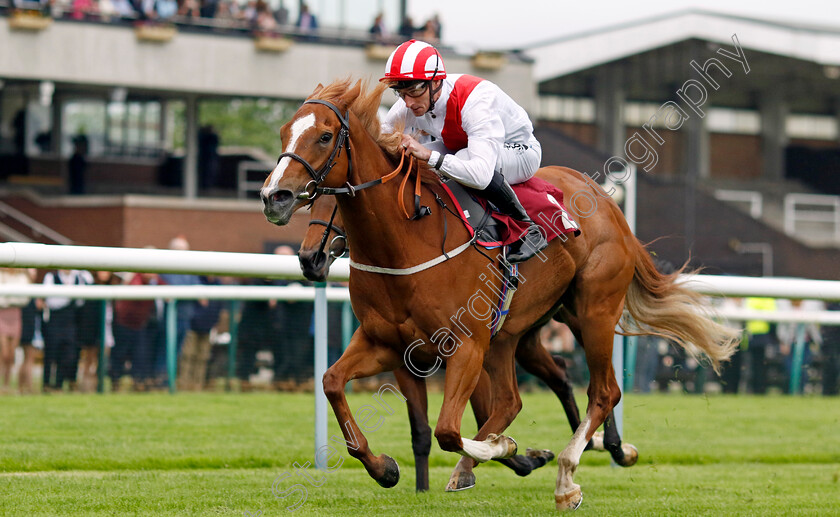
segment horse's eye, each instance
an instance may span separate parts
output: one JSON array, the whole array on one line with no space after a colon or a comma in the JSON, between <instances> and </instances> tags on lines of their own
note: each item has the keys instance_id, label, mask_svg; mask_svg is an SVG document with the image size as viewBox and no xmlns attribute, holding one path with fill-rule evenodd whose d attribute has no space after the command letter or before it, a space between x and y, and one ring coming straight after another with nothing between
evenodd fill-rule
<instances>
[{"instance_id":1,"label":"horse's eye","mask_svg":"<svg viewBox=\"0 0 840 517\"><path fill-rule=\"evenodd\" d=\"M328 143L332 138L332 134L330 133L325 133L321 136L320 141L322 143Z\"/></svg>"}]
</instances>

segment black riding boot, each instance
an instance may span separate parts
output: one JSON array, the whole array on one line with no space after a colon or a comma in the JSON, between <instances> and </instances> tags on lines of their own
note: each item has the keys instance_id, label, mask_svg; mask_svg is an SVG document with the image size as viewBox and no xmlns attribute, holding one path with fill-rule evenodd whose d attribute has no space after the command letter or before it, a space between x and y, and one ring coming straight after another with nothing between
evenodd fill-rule
<instances>
[{"instance_id":1,"label":"black riding boot","mask_svg":"<svg viewBox=\"0 0 840 517\"><path fill-rule=\"evenodd\" d=\"M512 244L507 258L510 263L522 262L532 257L548 245L547 241L539 227L529 216L521 204L512 188L499 171L494 171L493 177L489 185L482 191L482 195L503 213L515 219L529 224L529 228L520 240Z\"/></svg>"}]
</instances>

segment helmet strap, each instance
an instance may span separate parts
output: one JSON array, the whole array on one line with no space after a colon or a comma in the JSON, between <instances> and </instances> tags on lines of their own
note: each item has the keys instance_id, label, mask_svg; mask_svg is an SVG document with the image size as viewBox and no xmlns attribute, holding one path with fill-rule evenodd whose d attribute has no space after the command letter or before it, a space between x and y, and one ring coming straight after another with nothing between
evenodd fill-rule
<instances>
[{"instance_id":1,"label":"helmet strap","mask_svg":"<svg viewBox=\"0 0 840 517\"><path fill-rule=\"evenodd\" d=\"M440 54L436 50L437 57L435 69L431 78L429 81L429 85L428 89L429 93L429 107L428 111L433 111L435 106L435 102L434 98L437 93L441 90L443 85L441 80L441 84L437 88L433 88L433 83L435 79L436 75L438 71L438 67L441 60Z\"/></svg>"}]
</instances>

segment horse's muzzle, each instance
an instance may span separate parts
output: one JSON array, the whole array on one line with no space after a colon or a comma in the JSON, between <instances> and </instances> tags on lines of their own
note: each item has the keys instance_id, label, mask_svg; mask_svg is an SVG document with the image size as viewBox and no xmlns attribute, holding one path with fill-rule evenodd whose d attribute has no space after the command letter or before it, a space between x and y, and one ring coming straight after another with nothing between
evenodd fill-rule
<instances>
[{"instance_id":1,"label":"horse's muzzle","mask_svg":"<svg viewBox=\"0 0 840 517\"><path fill-rule=\"evenodd\" d=\"M326 253L315 250L299 251L299 260L303 274L309 281L320 282L326 281L328 275L329 267L333 260L331 257L329 259Z\"/></svg>"},{"instance_id":2,"label":"horse's muzzle","mask_svg":"<svg viewBox=\"0 0 840 517\"><path fill-rule=\"evenodd\" d=\"M263 203L263 212L267 220L272 223L278 225L283 225L287 224L295 208L296 197L292 191L279 189L271 190L261 189L260 196Z\"/></svg>"}]
</instances>

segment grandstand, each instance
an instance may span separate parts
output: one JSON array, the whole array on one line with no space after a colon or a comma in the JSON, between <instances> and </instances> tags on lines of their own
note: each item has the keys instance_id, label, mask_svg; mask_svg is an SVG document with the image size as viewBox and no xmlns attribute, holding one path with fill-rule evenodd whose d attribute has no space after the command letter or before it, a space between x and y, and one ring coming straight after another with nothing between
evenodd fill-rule
<instances>
[{"instance_id":1,"label":"grandstand","mask_svg":"<svg viewBox=\"0 0 840 517\"><path fill-rule=\"evenodd\" d=\"M637 232L644 241L667 235L653 249L672 262L692 261L722 273L792 275L835 279L840 243L840 206L835 175L840 165L840 87L840 30L688 10L569 36L506 52L463 55L443 46L448 68L491 78L531 111L543 144L545 164L563 164L590 172L601 169L606 158L632 153L637 163L640 201ZM30 225L31 220L78 244L123 246L164 245L170 237L185 231L194 248L261 252L277 241L297 242L305 225L302 221L282 230L265 225L249 193L278 150L222 146L218 182L208 189L201 185L198 170L198 138L202 111L209 103L270 102L289 112L319 83L347 75L378 76L391 47L372 40L364 27L322 23L317 33L304 33L290 24L276 26L268 46L253 26L228 20L173 18L169 24L150 24L168 31L148 32L149 23L135 17L46 15L37 11L27 12L29 27L20 26L23 13L0 1L0 83L0 161L5 234L58 243ZM91 139L89 196L65 196L70 141L82 127ZM660 109L670 102L685 114L678 124ZM406 13L405 1L388 4L393 15ZM17 128L24 128L23 153L17 153ZM165 215L177 209L184 218ZM232 237L220 243L219 231Z\"/></svg>"}]
</instances>

